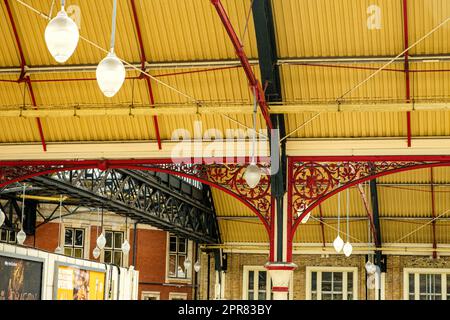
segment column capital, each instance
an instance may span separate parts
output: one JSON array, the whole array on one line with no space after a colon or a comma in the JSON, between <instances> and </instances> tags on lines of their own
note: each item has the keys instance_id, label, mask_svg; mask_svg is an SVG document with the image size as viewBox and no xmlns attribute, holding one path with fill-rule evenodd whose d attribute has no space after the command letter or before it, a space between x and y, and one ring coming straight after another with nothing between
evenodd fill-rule
<instances>
[{"instance_id":1,"label":"column capital","mask_svg":"<svg viewBox=\"0 0 450 320\"><path fill-rule=\"evenodd\" d=\"M270 271L293 271L298 267L295 263L289 262L291 263L269 262L265 264L265 268Z\"/></svg>"},{"instance_id":2,"label":"column capital","mask_svg":"<svg viewBox=\"0 0 450 320\"><path fill-rule=\"evenodd\" d=\"M273 296L274 300L288 300L289 284L293 271L297 268L297 265L293 263L282 263L268 262L265 266L269 273L272 280L272 288Z\"/></svg>"}]
</instances>

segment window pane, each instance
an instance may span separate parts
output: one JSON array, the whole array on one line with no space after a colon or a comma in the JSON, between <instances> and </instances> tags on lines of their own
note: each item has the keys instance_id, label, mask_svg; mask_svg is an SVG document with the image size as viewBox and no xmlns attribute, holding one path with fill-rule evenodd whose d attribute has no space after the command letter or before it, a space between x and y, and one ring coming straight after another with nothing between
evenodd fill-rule
<instances>
[{"instance_id":1,"label":"window pane","mask_svg":"<svg viewBox=\"0 0 450 320\"><path fill-rule=\"evenodd\" d=\"M123 233L121 232L115 232L114 235L114 246L116 249L120 249L123 241L122 242L123 237Z\"/></svg>"},{"instance_id":2,"label":"window pane","mask_svg":"<svg viewBox=\"0 0 450 320\"><path fill-rule=\"evenodd\" d=\"M171 236L170 239L170 249L169 247L170 252L174 252L178 251L176 249L176 241L177 243L176 239L177 240L175 236Z\"/></svg>"},{"instance_id":3,"label":"window pane","mask_svg":"<svg viewBox=\"0 0 450 320\"><path fill-rule=\"evenodd\" d=\"M266 300L266 292L264 291L259 291L258 296L258 300Z\"/></svg>"},{"instance_id":4,"label":"window pane","mask_svg":"<svg viewBox=\"0 0 450 320\"><path fill-rule=\"evenodd\" d=\"M66 227L65 234L65 245L73 245L73 230L71 229L67 229Z\"/></svg>"},{"instance_id":5,"label":"window pane","mask_svg":"<svg viewBox=\"0 0 450 320\"><path fill-rule=\"evenodd\" d=\"M259 291L266 290L266 271L260 271L258 275L258 289Z\"/></svg>"},{"instance_id":6,"label":"window pane","mask_svg":"<svg viewBox=\"0 0 450 320\"><path fill-rule=\"evenodd\" d=\"M322 272L322 281L327 281L331 282L332 278L332 273L330 272Z\"/></svg>"},{"instance_id":7,"label":"window pane","mask_svg":"<svg viewBox=\"0 0 450 320\"><path fill-rule=\"evenodd\" d=\"M79 248L75 248L74 251L74 257L79 258L83 258L83 249Z\"/></svg>"},{"instance_id":8,"label":"window pane","mask_svg":"<svg viewBox=\"0 0 450 320\"><path fill-rule=\"evenodd\" d=\"M184 262L186 258L185 256L179 255L178 258L178 273L177 277L182 278L186 278L186 273L184 269Z\"/></svg>"},{"instance_id":9,"label":"window pane","mask_svg":"<svg viewBox=\"0 0 450 320\"><path fill-rule=\"evenodd\" d=\"M311 285L311 289L312 291L316 291L317 289L317 272L312 272L311 275L311 281L312 281Z\"/></svg>"},{"instance_id":10,"label":"window pane","mask_svg":"<svg viewBox=\"0 0 450 320\"><path fill-rule=\"evenodd\" d=\"M248 291L248 300L254 300L254 292L252 291Z\"/></svg>"},{"instance_id":11,"label":"window pane","mask_svg":"<svg viewBox=\"0 0 450 320\"><path fill-rule=\"evenodd\" d=\"M322 300L332 300L332 294L328 293L322 293Z\"/></svg>"},{"instance_id":12,"label":"window pane","mask_svg":"<svg viewBox=\"0 0 450 320\"><path fill-rule=\"evenodd\" d=\"M186 244L187 240L184 238L179 238L179 243L178 252L181 253L186 253Z\"/></svg>"},{"instance_id":13,"label":"window pane","mask_svg":"<svg viewBox=\"0 0 450 320\"><path fill-rule=\"evenodd\" d=\"M347 296L347 300L353 300L353 294L352 293L348 293Z\"/></svg>"},{"instance_id":14,"label":"window pane","mask_svg":"<svg viewBox=\"0 0 450 320\"><path fill-rule=\"evenodd\" d=\"M1 229L0 234L0 241L6 242L7 240L7 231L3 229Z\"/></svg>"},{"instance_id":15,"label":"window pane","mask_svg":"<svg viewBox=\"0 0 450 320\"><path fill-rule=\"evenodd\" d=\"M110 263L114 262L112 260L112 252L109 250L105 250L104 253L104 262L106 263Z\"/></svg>"},{"instance_id":16,"label":"window pane","mask_svg":"<svg viewBox=\"0 0 450 320\"><path fill-rule=\"evenodd\" d=\"M12 243L16 242L16 232L14 231L9 231L9 242Z\"/></svg>"},{"instance_id":17,"label":"window pane","mask_svg":"<svg viewBox=\"0 0 450 320\"><path fill-rule=\"evenodd\" d=\"M176 255L170 255L169 258L169 276L172 277L176 277Z\"/></svg>"},{"instance_id":18,"label":"window pane","mask_svg":"<svg viewBox=\"0 0 450 320\"><path fill-rule=\"evenodd\" d=\"M343 300L343 295L341 294L334 294L333 296L333 300Z\"/></svg>"},{"instance_id":19,"label":"window pane","mask_svg":"<svg viewBox=\"0 0 450 320\"><path fill-rule=\"evenodd\" d=\"M72 248L66 248L68 247L64 248L64 255L68 256L72 256Z\"/></svg>"},{"instance_id":20,"label":"window pane","mask_svg":"<svg viewBox=\"0 0 450 320\"><path fill-rule=\"evenodd\" d=\"M84 231L80 229L76 229L78 230L75 230L75 246L83 246L84 240L83 242L84 235Z\"/></svg>"},{"instance_id":21,"label":"window pane","mask_svg":"<svg viewBox=\"0 0 450 320\"><path fill-rule=\"evenodd\" d=\"M338 281L342 282L343 274L342 272L334 272L333 275L333 279L335 282Z\"/></svg>"},{"instance_id":22,"label":"window pane","mask_svg":"<svg viewBox=\"0 0 450 320\"><path fill-rule=\"evenodd\" d=\"M105 248L111 248L109 249L113 248L113 242L112 237L113 239L113 233L109 231L106 231L105 233L106 243Z\"/></svg>"},{"instance_id":23,"label":"window pane","mask_svg":"<svg viewBox=\"0 0 450 320\"><path fill-rule=\"evenodd\" d=\"M322 281L322 291L326 291L330 292L332 289L332 282L330 281Z\"/></svg>"},{"instance_id":24,"label":"window pane","mask_svg":"<svg viewBox=\"0 0 450 320\"><path fill-rule=\"evenodd\" d=\"M317 292L316 294L315 292L311 294L312 301L313 300L317 300Z\"/></svg>"},{"instance_id":25,"label":"window pane","mask_svg":"<svg viewBox=\"0 0 450 320\"><path fill-rule=\"evenodd\" d=\"M409 275L409 293L413 295L414 298L415 288L415 275L411 273Z\"/></svg>"},{"instance_id":26,"label":"window pane","mask_svg":"<svg viewBox=\"0 0 450 320\"><path fill-rule=\"evenodd\" d=\"M253 290L254 288L254 271L249 271L248 274L248 288L249 290Z\"/></svg>"},{"instance_id":27,"label":"window pane","mask_svg":"<svg viewBox=\"0 0 450 320\"><path fill-rule=\"evenodd\" d=\"M119 251L115 251L114 254L114 264L121 266L122 264L122 253Z\"/></svg>"},{"instance_id":28,"label":"window pane","mask_svg":"<svg viewBox=\"0 0 450 320\"><path fill-rule=\"evenodd\" d=\"M433 274L434 280L435 293L436 293L440 294L441 292L441 275L439 274L435 274L434 276Z\"/></svg>"},{"instance_id":29,"label":"window pane","mask_svg":"<svg viewBox=\"0 0 450 320\"><path fill-rule=\"evenodd\" d=\"M447 300L450 300L450 274L448 275L447 276L447 282L446 280L447 284Z\"/></svg>"},{"instance_id":30,"label":"window pane","mask_svg":"<svg viewBox=\"0 0 450 320\"><path fill-rule=\"evenodd\" d=\"M349 296L352 292L353 294L353 272L348 272L347 277L347 290Z\"/></svg>"}]
</instances>

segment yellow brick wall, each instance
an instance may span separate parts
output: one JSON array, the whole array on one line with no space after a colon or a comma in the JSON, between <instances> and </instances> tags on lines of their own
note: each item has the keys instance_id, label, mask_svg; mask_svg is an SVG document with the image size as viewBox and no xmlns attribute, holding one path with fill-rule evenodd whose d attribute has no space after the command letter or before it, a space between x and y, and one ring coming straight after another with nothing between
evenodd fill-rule
<instances>
[{"instance_id":1,"label":"yellow brick wall","mask_svg":"<svg viewBox=\"0 0 450 320\"><path fill-rule=\"evenodd\" d=\"M294 285L293 290L294 296L294 300L303 300L306 296L306 266L350 267L358 267L358 297L362 300L366 299L370 300L374 299L374 290L368 290L368 294L366 297L366 286L365 255L357 255L347 258L342 255L331 255L327 258L316 255L295 255L293 260L298 267L294 273ZM399 300L403 298L403 268L450 268L450 257L444 257L434 260L426 256L387 256L387 272L385 276L385 296L386 300ZM264 266L268 260L267 254L256 254L228 253L228 269L226 273L225 290L225 299L230 300L237 300L242 299L243 271L244 266ZM199 283L200 287L199 290L201 299L206 299L207 273L207 254L202 255L202 269ZM211 262L210 299L214 299L215 272L214 269L214 258L212 255Z\"/></svg>"}]
</instances>

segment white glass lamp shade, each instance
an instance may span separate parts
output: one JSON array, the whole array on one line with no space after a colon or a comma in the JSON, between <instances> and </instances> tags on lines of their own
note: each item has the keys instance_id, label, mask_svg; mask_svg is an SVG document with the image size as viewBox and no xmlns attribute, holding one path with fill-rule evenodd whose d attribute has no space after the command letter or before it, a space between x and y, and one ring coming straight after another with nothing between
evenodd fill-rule
<instances>
[{"instance_id":1,"label":"white glass lamp shade","mask_svg":"<svg viewBox=\"0 0 450 320\"><path fill-rule=\"evenodd\" d=\"M184 266L185 270L188 270L191 266L191 262L189 258L187 258L184 262Z\"/></svg>"},{"instance_id":2,"label":"white glass lamp shade","mask_svg":"<svg viewBox=\"0 0 450 320\"><path fill-rule=\"evenodd\" d=\"M367 261L366 265L365 266L366 270L368 274L374 274L376 271L376 265L370 261Z\"/></svg>"},{"instance_id":3,"label":"white glass lamp shade","mask_svg":"<svg viewBox=\"0 0 450 320\"><path fill-rule=\"evenodd\" d=\"M125 80L126 74L125 67L120 59L113 53L109 53L106 58L101 61L97 67L96 72L96 76L97 82L101 90L106 97L110 98L114 96L121 88Z\"/></svg>"},{"instance_id":4,"label":"white glass lamp shade","mask_svg":"<svg viewBox=\"0 0 450 320\"><path fill-rule=\"evenodd\" d=\"M344 246L343 249L343 251L346 257L350 257L350 256L352 253L352 248L353 250L351 243L347 241Z\"/></svg>"},{"instance_id":5,"label":"white glass lamp shade","mask_svg":"<svg viewBox=\"0 0 450 320\"><path fill-rule=\"evenodd\" d=\"M4 212L0 209L0 227L3 225L6 217Z\"/></svg>"},{"instance_id":6,"label":"white glass lamp shade","mask_svg":"<svg viewBox=\"0 0 450 320\"><path fill-rule=\"evenodd\" d=\"M201 265L199 261L197 260L195 264L194 263L194 268L195 272L199 273L198 272L200 271L201 267Z\"/></svg>"},{"instance_id":7,"label":"white glass lamp shade","mask_svg":"<svg viewBox=\"0 0 450 320\"><path fill-rule=\"evenodd\" d=\"M260 181L261 177L261 171L259 167L256 164L252 163L246 169L244 174L244 178L249 187L253 189L257 186Z\"/></svg>"},{"instance_id":8,"label":"white glass lamp shade","mask_svg":"<svg viewBox=\"0 0 450 320\"><path fill-rule=\"evenodd\" d=\"M333 242L333 245L336 252L338 253L342 251L344 244L344 242L340 236L338 235Z\"/></svg>"},{"instance_id":9,"label":"white glass lamp shade","mask_svg":"<svg viewBox=\"0 0 450 320\"><path fill-rule=\"evenodd\" d=\"M55 249L54 253L57 254L62 254L63 252L62 248L60 247L62 246L57 245L59 246Z\"/></svg>"},{"instance_id":10,"label":"white glass lamp shade","mask_svg":"<svg viewBox=\"0 0 450 320\"><path fill-rule=\"evenodd\" d=\"M122 244L121 248L123 253L123 254L127 255L129 252L131 248L129 243L128 240L125 240Z\"/></svg>"},{"instance_id":11,"label":"white glass lamp shade","mask_svg":"<svg viewBox=\"0 0 450 320\"><path fill-rule=\"evenodd\" d=\"M101 251L98 247L95 247L93 251L93 255L94 259L98 259L100 255Z\"/></svg>"},{"instance_id":12,"label":"white glass lamp shade","mask_svg":"<svg viewBox=\"0 0 450 320\"><path fill-rule=\"evenodd\" d=\"M309 212L301 221L302 224L308 223L307 222L309 219L311 215L311 212Z\"/></svg>"},{"instance_id":13,"label":"white glass lamp shade","mask_svg":"<svg viewBox=\"0 0 450 320\"><path fill-rule=\"evenodd\" d=\"M97 247L101 250L105 247L106 243L106 239L103 233L101 233L99 237L98 237L96 241Z\"/></svg>"},{"instance_id":14,"label":"white glass lamp shade","mask_svg":"<svg viewBox=\"0 0 450 320\"><path fill-rule=\"evenodd\" d=\"M23 245L24 242L26 238L26 235L22 228L17 234L16 238L18 243L18 244Z\"/></svg>"},{"instance_id":15,"label":"white glass lamp shade","mask_svg":"<svg viewBox=\"0 0 450 320\"><path fill-rule=\"evenodd\" d=\"M48 49L57 62L62 63L66 62L72 55L76 49L79 39L79 32L78 27L74 21L70 18L64 10L61 10L56 17L51 20L47 26L45 32L45 40Z\"/></svg>"}]
</instances>

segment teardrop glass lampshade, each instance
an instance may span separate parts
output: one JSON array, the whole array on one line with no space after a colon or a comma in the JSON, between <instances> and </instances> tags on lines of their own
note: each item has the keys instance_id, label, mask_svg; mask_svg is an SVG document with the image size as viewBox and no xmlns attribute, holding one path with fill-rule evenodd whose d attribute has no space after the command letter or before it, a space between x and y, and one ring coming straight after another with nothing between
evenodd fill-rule
<instances>
[{"instance_id":1,"label":"teardrop glass lampshade","mask_svg":"<svg viewBox=\"0 0 450 320\"><path fill-rule=\"evenodd\" d=\"M126 74L125 67L120 59L118 59L115 53L109 53L99 64L96 70L96 78L99 86L104 95L109 98L114 97L121 88L125 80Z\"/></svg>"},{"instance_id":2,"label":"teardrop glass lampshade","mask_svg":"<svg viewBox=\"0 0 450 320\"><path fill-rule=\"evenodd\" d=\"M343 249L343 251L346 257L349 257L352 253L352 247L351 243L347 241L344 246Z\"/></svg>"},{"instance_id":3,"label":"teardrop glass lampshade","mask_svg":"<svg viewBox=\"0 0 450 320\"><path fill-rule=\"evenodd\" d=\"M197 260L195 264L194 263L194 268L195 272L199 273L198 272L200 271L201 267L201 265L199 261Z\"/></svg>"},{"instance_id":4,"label":"teardrop glass lampshade","mask_svg":"<svg viewBox=\"0 0 450 320\"><path fill-rule=\"evenodd\" d=\"M57 254L62 254L63 252L62 248L58 245L59 246L55 249L54 253Z\"/></svg>"},{"instance_id":5,"label":"teardrop glass lampshade","mask_svg":"<svg viewBox=\"0 0 450 320\"><path fill-rule=\"evenodd\" d=\"M96 241L97 245L97 247L101 250L105 247L106 243L106 239L103 233L101 233L99 237L98 237Z\"/></svg>"},{"instance_id":6,"label":"teardrop glass lampshade","mask_svg":"<svg viewBox=\"0 0 450 320\"><path fill-rule=\"evenodd\" d=\"M366 265L365 266L366 270L368 274L374 274L376 271L376 265L370 261L367 261Z\"/></svg>"},{"instance_id":7,"label":"teardrop glass lampshade","mask_svg":"<svg viewBox=\"0 0 450 320\"><path fill-rule=\"evenodd\" d=\"M3 225L6 217L4 212L0 209L0 227Z\"/></svg>"},{"instance_id":8,"label":"teardrop glass lampshade","mask_svg":"<svg viewBox=\"0 0 450 320\"><path fill-rule=\"evenodd\" d=\"M101 251L98 247L95 247L93 251L93 255L94 259L98 259L100 255Z\"/></svg>"},{"instance_id":9,"label":"teardrop glass lampshade","mask_svg":"<svg viewBox=\"0 0 450 320\"><path fill-rule=\"evenodd\" d=\"M123 254L127 255L129 252L131 248L129 243L128 240L125 240L122 244L121 248L123 253Z\"/></svg>"},{"instance_id":10,"label":"teardrop glass lampshade","mask_svg":"<svg viewBox=\"0 0 450 320\"><path fill-rule=\"evenodd\" d=\"M73 54L79 42L79 32L78 27L74 21L70 18L64 10L61 10L56 17L51 20L47 26L45 32L45 39L47 47L51 54L57 62L62 63L66 62Z\"/></svg>"},{"instance_id":11,"label":"teardrop glass lampshade","mask_svg":"<svg viewBox=\"0 0 450 320\"><path fill-rule=\"evenodd\" d=\"M188 270L191 266L191 262L189 258L187 258L184 262L184 266L185 270Z\"/></svg>"},{"instance_id":12,"label":"teardrop glass lampshade","mask_svg":"<svg viewBox=\"0 0 450 320\"><path fill-rule=\"evenodd\" d=\"M24 242L26 238L26 235L22 228L17 234L16 238L18 243L18 244L23 245Z\"/></svg>"},{"instance_id":13,"label":"teardrop glass lampshade","mask_svg":"<svg viewBox=\"0 0 450 320\"><path fill-rule=\"evenodd\" d=\"M307 222L309 219L311 215L311 212L309 212L301 221L302 224L308 223Z\"/></svg>"},{"instance_id":14,"label":"teardrop glass lampshade","mask_svg":"<svg viewBox=\"0 0 450 320\"><path fill-rule=\"evenodd\" d=\"M344 244L344 242L340 236L338 235L333 242L333 245L336 252L338 253L342 251Z\"/></svg>"},{"instance_id":15,"label":"teardrop glass lampshade","mask_svg":"<svg viewBox=\"0 0 450 320\"><path fill-rule=\"evenodd\" d=\"M252 163L246 169L244 174L244 178L249 187L253 189L257 186L260 181L261 177L261 173L262 174L260 169L256 164Z\"/></svg>"}]
</instances>

